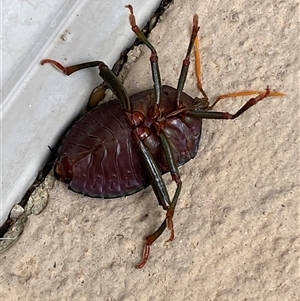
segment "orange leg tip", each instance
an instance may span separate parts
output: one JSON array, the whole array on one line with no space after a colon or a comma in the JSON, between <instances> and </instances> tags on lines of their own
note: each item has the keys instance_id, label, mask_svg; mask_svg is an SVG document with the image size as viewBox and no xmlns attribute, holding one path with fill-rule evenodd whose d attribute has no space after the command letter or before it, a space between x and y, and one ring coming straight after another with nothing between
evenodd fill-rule
<instances>
[{"instance_id":1,"label":"orange leg tip","mask_svg":"<svg viewBox=\"0 0 300 301\"><path fill-rule=\"evenodd\" d=\"M146 243L143 255L142 262L141 260L140 264L137 265L138 270L139 269L143 268L148 260L150 252L150 245L149 245Z\"/></svg>"},{"instance_id":2,"label":"orange leg tip","mask_svg":"<svg viewBox=\"0 0 300 301\"><path fill-rule=\"evenodd\" d=\"M269 96L273 96L277 97L275 96L282 97L286 96L286 94L285 93L277 92L270 92Z\"/></svg>"},{"instance_id":3,"label":"orange leg tip","mask_svg":"<svg viewBox=\"0 0 300 301\"><path fill-rule=\"evenodd\" d=\"M175 237L174 230L173 228L171 231L171 233L169 239L165 242L168 242L173 241Z\"/></svg>"}]
</instances>

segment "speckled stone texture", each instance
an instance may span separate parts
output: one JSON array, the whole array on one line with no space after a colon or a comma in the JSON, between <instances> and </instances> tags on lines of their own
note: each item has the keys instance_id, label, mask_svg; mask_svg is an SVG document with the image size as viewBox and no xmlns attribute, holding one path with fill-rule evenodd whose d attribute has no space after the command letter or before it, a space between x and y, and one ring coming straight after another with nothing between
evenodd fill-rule
<instances>
[{"instance_id":1,"label":"speckled stone texture","mask_svg":"<svg viewBox=\"0 0 300 301\"><path fill-rule=\"evenodd\" d=\"M204 89L212 98L220 94L248 89L263 90L269 84L271 88L288 94L282 98L267 98L234 121L205 120L202 139L197 157L180 168L183 186L174 219L176 239L166 244L167 232L154 244L149 261L143 270L134 269L141 257L145 237L159 226L165 214L158 205L151 187L129 197L110 200L92 199L69 191L64 183L56 182L50 194L49 204L39 216L29 216L23 235L10 249L1 255L0 300L77 300L130 301L137 300L299 300L299 73L299 8L296 1L215 1L179 0L171 6L149 38L158 50L162 82L176 86L182 62L188 44L193 13L199 13ZM124 85L131 94L152 86L149 62L149 51L142 45L140 58L131 67ZM246 99L224 101L216 109L234 113ZM195 83L194 68L192 63L185 90L193 96L199 96ZM175 187L167 174L165 178L171 192ZM57 81L63 75L57 73Z\"/></svg>"}]
</instances>

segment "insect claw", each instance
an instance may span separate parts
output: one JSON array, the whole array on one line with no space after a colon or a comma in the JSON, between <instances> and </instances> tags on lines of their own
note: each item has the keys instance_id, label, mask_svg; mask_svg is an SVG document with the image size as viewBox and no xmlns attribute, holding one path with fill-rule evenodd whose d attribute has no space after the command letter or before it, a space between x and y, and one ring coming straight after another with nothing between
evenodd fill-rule
<instances>
[{"instance_id":1,"label":"insect claw","mask_svg":"<svg viewBox=\"0 0 300 301\"><path fill-rule=\"evenodd\" d=\"M173 241L175 236L174 231L174 226L173 222L172 217L167 217L167 226L171 233L169 239L168 238L167 242L172 241Z\"/></svg>"},{"instance_id":2,"label":"insect claw","mask_svg":"<svg viewBox=\"0 0 300 301\"><path fill-rule=\"evenodd\" d=\"M68 75L66 69L63 65L56 61L51 59L45 59L40 62L42 66L43 65L46 64L50 64L58 70L67 75Z\"/></svg>"}]
</instances>

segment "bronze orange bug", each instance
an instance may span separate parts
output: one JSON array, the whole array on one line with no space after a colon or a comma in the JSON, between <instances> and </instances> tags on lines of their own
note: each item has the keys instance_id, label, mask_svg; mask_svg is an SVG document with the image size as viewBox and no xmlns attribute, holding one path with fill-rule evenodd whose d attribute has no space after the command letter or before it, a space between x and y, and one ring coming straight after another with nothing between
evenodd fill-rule
<instances>
[{"instance_id":1,"label":"bronze orange bug","mask_svg":"<svg viewBox=\"0 0 300 301\"><path fill-rule=\"evenodd\" d=\"M132 6L128 5L130 12L130 25L135 34L144 42L151 52L150 61L154 88L137 93L129 97L125 89L112 71L101 61L93 61L67 67L52 59L44 59L41 64L50 63L64 73L68 75L85 68L98 67L102 78L115 95L117 99L96 106L103 98L103 91L98 87L91 94L86 114L74 124L63 140L58 152L58 158L55 164L55 173L58 179L69 184L69 188L77 192L94 197L115 198L132 194L146 187L151 184L159 203L166 212L166 216L160 227L153 233L147 237L143 257L138 267L143 267L148 259L151 245L164 231L168 227L171 233L169 240L174 240L173 218L176 205L182 186L178 166L183 165L197 154L202 128L202 118L211 119L235 119L255 104L269 96L284 96L283 93L273 92L267 87L265 92L257 91L245 91L227 94L219 96L212 105L209 105L208 98L202 87L200 64L200 52L196 51L196 59L198 86L203 98L193 98L183 92L185 82L190 62L190 55L195 43L198 50L198 16L194 15L191 35L186 57L184 58L177 88L162 86L159 72L157 51L147 39L136 24ZM223 98L258 95L248 100L235 114L212 111L213 107ZM172 179L176 182L177 186L174 196L170 197L162 177L167 172L171 173Z\"/></svg>"}]
</instances>

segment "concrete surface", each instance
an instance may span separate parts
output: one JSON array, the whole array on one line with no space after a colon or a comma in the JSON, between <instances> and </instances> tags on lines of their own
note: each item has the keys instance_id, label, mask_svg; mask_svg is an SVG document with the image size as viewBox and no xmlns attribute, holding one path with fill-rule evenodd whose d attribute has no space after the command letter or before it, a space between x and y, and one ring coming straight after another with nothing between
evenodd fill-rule
<instances>
[{"instance_id":1,"label":"concrete surface","mask_svg":"<svg viewBox=\"0 0 300 301\"><path fill-rule=\"evenodd\" d=\"M268 83L272 89L287 93L285 98L268 98L234 121L205 120L200 149L196 158L181 168L183 187L174 219L176 235L174 242L165 243L169 233L165 233L153 246L149 262L142 271L134 268L141 258L145 236L153 231L163 220L165 212L158 206L151 187L129 197L112 200L91 199L67 190L65 184L56 181L46 208L39 216L30 216L22 236L10 249L1 255L0 281L2 289L0 299L11 300L195 300L299 300L299 58L299 7L295 1L183 1L179 0L169 8L150 38L158 51L163 83L176 85L189 37L193 13L199 13L204 87L209 96L248 89L264 89ZM129 71L125 84L131 94L152 86L148 59L149 51L141 46L142 55ZM233 112L243 104L244 100L225 100L217 109ZM195 84L193 65L184 91L199 97ZM165 178L170 190L175 189L167 174ZM58 82L62 75L56 72Z\"/></svg>"}]
</instances>

